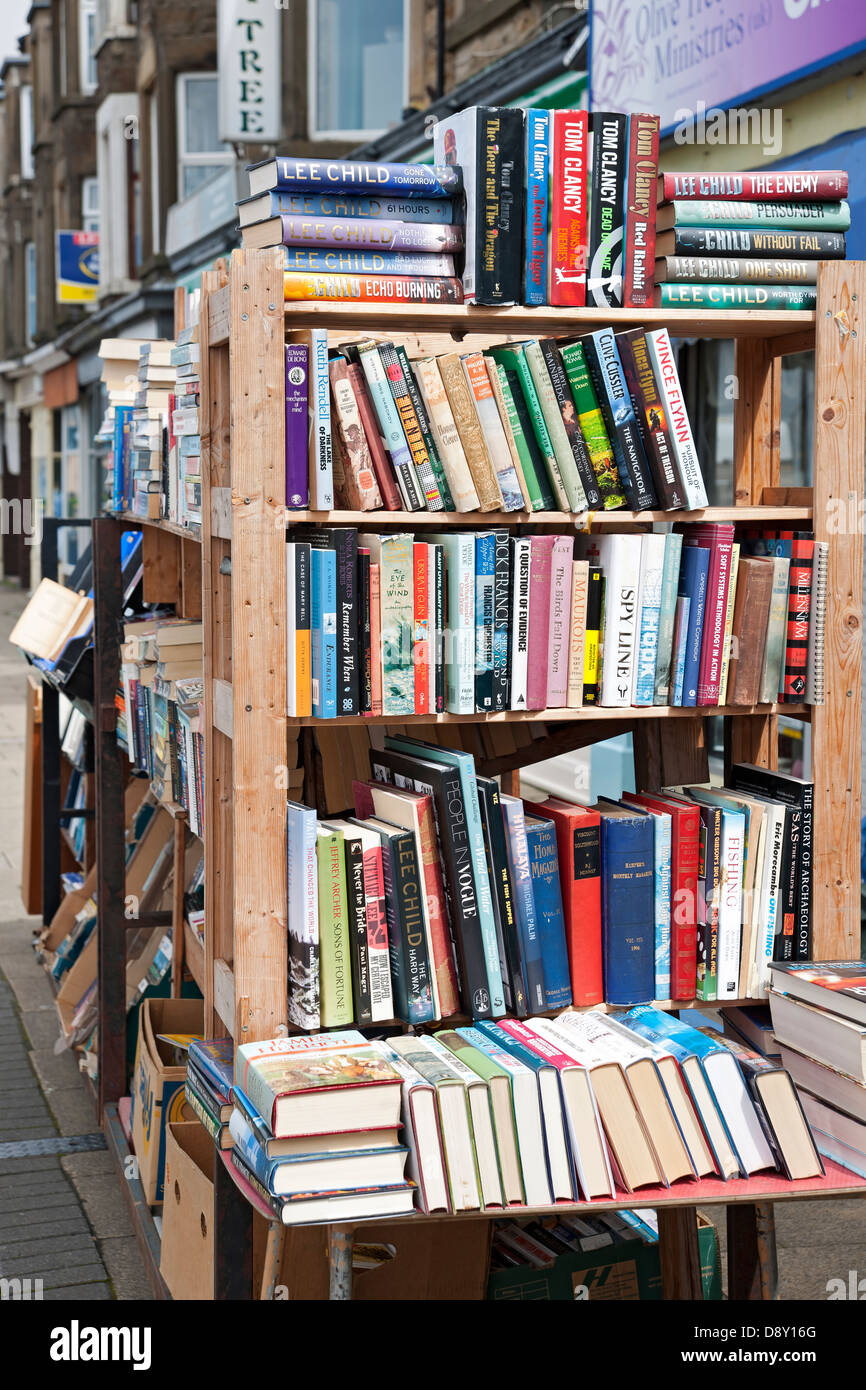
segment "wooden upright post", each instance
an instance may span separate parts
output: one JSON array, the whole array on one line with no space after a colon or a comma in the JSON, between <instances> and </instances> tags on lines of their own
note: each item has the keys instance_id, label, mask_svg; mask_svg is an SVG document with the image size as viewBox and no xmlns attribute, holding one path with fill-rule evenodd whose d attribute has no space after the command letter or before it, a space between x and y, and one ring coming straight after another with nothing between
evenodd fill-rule
<instances>
[{"instance_id":1,"label":"wooden upright post","mask_svg":"<svg viewBox=\"0 0 866 1390\"><path fill-rule=\"evenodd\" d=\"M812 732L814 796L813 959L856 959L860 952L860 820L861 814L862 620L864 495L864 437L866 433L866 322L860 317L866 291L866 263L824 262L819 268L816 333L814 450L814 531L816 540L829 540L825 641L826 703L812 709Z\"/></svg>"},{"instance_id":2,"label":"wooden upright post","mask_svg":"<svg viewBox=\"0 0 866 1390\"><path fill-rule=\"evenodd\" d=\"M229 276L231 336L230 353L232 416L232 644L234 851L234 954L235 1044L272 1038L287 1024L286 709L285 476L285 355L282 256L277 251L269 255L238 251L232 253Z\"/></svg>"}]
</instances>

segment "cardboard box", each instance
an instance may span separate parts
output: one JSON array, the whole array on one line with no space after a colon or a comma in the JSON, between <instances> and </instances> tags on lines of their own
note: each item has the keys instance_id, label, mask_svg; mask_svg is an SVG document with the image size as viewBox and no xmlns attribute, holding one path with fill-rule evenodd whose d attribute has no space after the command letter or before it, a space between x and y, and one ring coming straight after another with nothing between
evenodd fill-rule
<instances>
[{"instance_id":1,"label":"cardboard box","mask_svg":"<svg viewBox=\"0 0 866 1390\"><path fill-rule=\"evenodd\" d=\"M445 1218L415 1223L411 1220L395 1223L364 1222L355 1229L352 1301L483 1301L487 1285L491 1223L485 1220L461 1221ZM280 1297L294 1300L329 1300L328 1230L326 1226L285 1227L283 1256L277 1284L281 1287Z\"/></svg>"},{"instance_id":2,"label":"cardboard box","mask_svg":"<svg viewBox=\"0 0 866 1390\"><path fill-rule=\"evenodd\" d=\"M131 1091L133 1145L138 1162L140 1178L147 1202L151 1204L163 1202L166 1135L168 1123L194 1119L193 1113L183 1097L187 1066L173 1065L174 1050L156 1037L160 1033L201 1033L203 1025L203 1002L198 999L145 999L140 1010L138 1039Z\"/></svg>"},{"instance_id":3,"label":"cardboard box","mask_svg":"<svg viewBox=\"0 0 866 1390\"><path fill-rule=\"evenodd\" d=\"M528 1267L491 1271L489 1278L487 1298L492 1300L543 1301L653 1301L662 1299L662 1290L658 1243L648 1244L637 1238L631 1242L617 1243L591 1251L559 1256L549 1268L539 1269ZM720 1300L722 1296L718 1241L715 1226L699 1212L698 1217L698 1237L704 1300Z\"/></svg>"},{"instance_id":4,"label":"cardboard box","mask_svg":"<svg viewBox=\"0 0 866 1390\"><path fill-rule=\"evenodd\" d=\"M214 1193L213 1177L214 1149L213 1140L196 1120L192 1123L171 1123L167 1124L160 1271L174 1300L209 1300L213 1298L213 1281L214 1242L213 1233Z\"/></svg>"},{"instance_id":5,"label":"cardboard box","mask_svg":"<svg viewBox=\"0 0 866 1390\"><path fill-rule=\"evenodd\" d=\"M41 933L40 944L46 952L55 952L70 931L79 912L89 899L95 895L97 879L97 873L95 865L87 875L81 888L68 893L64 896L51 922Z\"/></svg>"}]
</instances>

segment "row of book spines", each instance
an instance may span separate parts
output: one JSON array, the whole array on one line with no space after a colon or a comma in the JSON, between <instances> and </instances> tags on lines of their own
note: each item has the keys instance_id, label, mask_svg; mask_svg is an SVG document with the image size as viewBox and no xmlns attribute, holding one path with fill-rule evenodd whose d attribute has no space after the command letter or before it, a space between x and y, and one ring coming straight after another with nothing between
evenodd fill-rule
<instances>
[{"instance_id":1,"label":"row of book spines","mask_svg":"<svg viewBox=\"0 0 866 1390\"><path fill-rule=\"evenodd\" d=\"M321 506L331 507L335 489L326 482L329 474L350 509L455 510L609 510L628 505L632 510L702 508L708 502L668 332L600 330L560 349L554 339L534 340L465 355L451 354L410 363L404 348L389 343L348 345L328 363L326 341L291 344L286 348L287 500L290 509L307 507L312 486ZM315 434L310 436L306 403L315 398ZM334 408L327 412L328 389Z\"/></svg>"},{"instance_id":2,"label":"row of book spines","mask_svg":"<svg viewBox=\"0 0 866 1390\"><path fill-rule=\"evenodd\" d=\"M171 800L184 807L189 817L192 833L201 836L204 816L204 766L203 735L192 725L188 714L173 700L155 696L153 689L130 676L128 682L129 702L125 701L129 759L150 778L161 800Z\"/></svg>"}]
</instances>

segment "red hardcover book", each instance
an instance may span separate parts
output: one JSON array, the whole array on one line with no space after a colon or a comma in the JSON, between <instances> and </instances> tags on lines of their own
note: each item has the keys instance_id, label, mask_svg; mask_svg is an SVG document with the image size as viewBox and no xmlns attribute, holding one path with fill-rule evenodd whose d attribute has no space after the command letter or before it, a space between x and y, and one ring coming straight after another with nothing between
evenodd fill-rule
<instances>
[{"instance_id":1,"label":"red hardcover book","mask_svg":"<svg viewBox=\"0 0 866 1390\"><path fill-rule=\"evenodd\" d=\"M629 116L627 148L623 304L628 308L652 307L654 282L656 206L655 192L658 173L659 115L642 113Z\"/></svg>"},{"instance_id":2,"label":"red hardcover book","mask_svg":"<svg viewBox=\"0 0 866 1390\"><path fill-rule=\"evenodd\" d=\"M675 200L720 200L791 201L807 202L843 199L848 196L848 173L840 170L826 171L791 170L719 173L699 172L665 173L658 177L658 202Z\"/></svg>"},{"instance_id":3,"label":"red hardcover book","mask_svg":"<svg viewBox=\"0 0 866 1390\"><path fill-rule=\"evenodd\" d=\"M380 608L380 568L378 564L370 563L371 664L371 680L372 702L370 712L370 716L382 716L382 662Z\"/></svg>"},{"instance_id":4,"label":"red hardcover book","mask_svg":"<svg viewBox=\"0 0 866 1390\"><path fill-rule=\"evenodd\" d=\"M588 191L588 116L586 111L559 110L552 112L552 167L550 213L551 234L549 303L556 306L584 307L586 299L587 215Z\"/></svg>"},{"instance_id":5,"label":"red hardcover book","mask_svg":"<svg viewBox=\"0 0 866 1390\"><path fill-rule=\"evenodd\" d=\"M698 680L697 706L713 706L719 703L720 677L723 653L734 527L729 524L706 524L689 528L684 537L684 544L688 546L708 547L710 551L706 606L704 620Z\"/></svg>"},{"instance_id":6,"label":"red hardcover book","mask_svg":"<svg viewBox=\"0 0 866 1390\"><path fill-rule=\"evenodd\" d=\"M672 844L671 855L671 996L675 1001L695 998L696 982L697 915L697 885L700 831L700 809L678 798L643 792L629 797L630 801L671 815Z\"/></svg>"},{"instance_id":7,"label":"red hardcover book","mask_svg":"<svg viewBox=\"0 0 866 1390\"><path fill-rule=\"evenodd\" d=\"M552 552L556 536L532 536L530 559L528 661L527 694L526 709L531 710L546 709L547 698L548 662Z\"/></svg>"},{"instance_id":8,"label":"red hardcover book","mask_svg":"<svg viewBox=\"0 0 866 1390\"><path fill-rule=\"evenodd\" d=\"M361 421L370 451L373 469L385 508L398 511L402 505L398 488L385 451L362 368L358 363L348 363L348 378L356 400Z\"/></svg>"},{"instance_id":9,"label":"red hardcover book","mask_svg":"<svg viewBox=\"0 0 866 1390\"><path fill-rule=\"evenodd\" d=\"M415 714L425 714L430 712L429 574L428 567L428 544L421 542L413 544L413 598L414 622L412 656L415 676Z\"/></svg>"},{"instance_id":10,"label":"red hardcover book","mask_svg":"<svg viewBox=\"0 0 866 1390\"><path fill-rule=\"evenodd\" d=\"M791 542L791 559L789 575L789 602L783 687L779 697L784 703L800 703L805 697L814 556L814 539L792 537Z\"/></svg>"},{"instance_id":11,"label":"red hardcover book","mask_svg":"<svg viewBox=\"0 0 866 1390\"><path fill-rule=\"evenodd\" d=\"M597 811L553 797L538 804L525 802L525 809L534 815L552 820L555 829L573 1002L579 1008L603 1002L601 899L600 816Z\"/></svg>"}]
</instances>

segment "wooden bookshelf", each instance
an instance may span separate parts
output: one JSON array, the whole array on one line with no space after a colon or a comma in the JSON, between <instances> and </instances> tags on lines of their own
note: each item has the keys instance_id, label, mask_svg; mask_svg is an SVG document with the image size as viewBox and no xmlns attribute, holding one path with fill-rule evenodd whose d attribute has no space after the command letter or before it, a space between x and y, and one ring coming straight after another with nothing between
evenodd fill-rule
<instances>
[{"instance_id":1,"label":"wooden bookshelf","mask_svg":"<svg viewBox=\"0 0 866 1390\"><path fill-rule=\"evenodd\" d=\"M857 958L860 927L859 867L862 535L834 530L836 504L863 498L866 425L866 344L859 312L866 289L865 263L831 262L819 267L817 312L809 312L577 310L284 302L281 254L274 251L233 252L230 266L204 273L200 321L203 521L200 540L183 529L129 517L145 531L149 592L200 596L205 652L205 948L183 931L188 961L205 994L205 1031L243 1043L287 1033L286 777L293 796L332 813L341 809L343 766L359 755L371 726L425 727L425 736L473 750L482 769L516 790L520 767L628 730L633 734L636 783L649 787L707 778L706 716L724 716L726 760L776 766L779 714L811 722L814 783L814 951L816 958ZM643 528L654 522L730 521L809 528L830 543L826 640L827 704L712 708L607 708L389 719L289 720L286 711L285 527L298 522L380 529L503 525L530 529ZM667 326L673 336L735 339L735 472L732 505L691 513L617 512L574 518L559 513L287 512L285 505L284 343L295 329L326 328L333 345L363 335L396 338L410 354L470 349L538 334L570 335L609 325ZM865 1186L857 1180L826 1183L807 1194L800 1185L751 1180L712 1195L682 1185L659 1212L665 1297L698 1296L694 1202L727 1202L732 1288L750 1290L759 1286L759 1249L772 1224L772 1202L805 1195L847 1195ZM816 349L813 488L785 489L780 486L781 356L812 348ZM215 1154L215 1297L249 1297L251 1211ZM716 1008L700 1001L659 1001L660 1009ZM328 1243L344 1257L351 1238L331 1228ZM103 671L102 705L114 700L110 671ZM122 874L109 875L108 891L122 898ZM606 1206L649 1205L645 1193Z\"/></svg>"}]
</instances>

